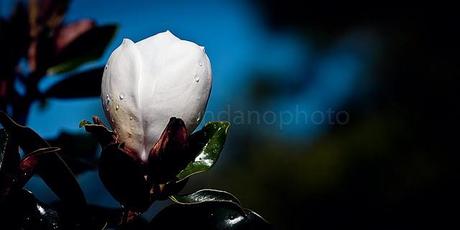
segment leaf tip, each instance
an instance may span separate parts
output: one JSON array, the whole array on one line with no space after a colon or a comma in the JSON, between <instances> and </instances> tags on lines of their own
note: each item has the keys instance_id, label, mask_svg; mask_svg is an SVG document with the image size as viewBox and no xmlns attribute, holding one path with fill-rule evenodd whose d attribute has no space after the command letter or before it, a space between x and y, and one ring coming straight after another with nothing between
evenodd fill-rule
<instances>
[{"instance_id":1,"label":"leaf tip","mask_svg":"<svg viewBox=\"0 0 460 230\"><path fill-rule=\"evenodd\" d=\"M85 126L90 124L92 123L86 120L82 120L81 122L80 120L79 127L80 128L85 127Z\"/></svg>"}]
</instances>

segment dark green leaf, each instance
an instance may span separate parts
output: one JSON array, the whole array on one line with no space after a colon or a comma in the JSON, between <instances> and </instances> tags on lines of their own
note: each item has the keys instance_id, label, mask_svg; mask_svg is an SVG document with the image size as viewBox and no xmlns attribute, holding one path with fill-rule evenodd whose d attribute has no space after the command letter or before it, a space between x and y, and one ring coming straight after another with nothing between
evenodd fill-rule
<instances>
[{"instance_id":1,"label":"dark green leaf","mask_svg":"<svg viewBox=\"0 0 460 230\"><path fill-rule=\"evenodd\" d=\"M119 221L120 223L120 218L122 214L122 210L119 208L111 208L92 205L88 205L87 209L86 210L87 215L91 217L91 222L93 226L99 226L95 229L105 230L103 229L111 229L109 228L104 228L104 226L113 226L118 225Z\"/></svg>"},{"instance_id":2,"label":"dark green leaf","mask_svg":"<svg viewBox=\"0 0 460 230\"><path fill-rule=\"evenodd\" d=\"M145 178L146 174L143 169L141 163L132 158L129 154L125 152L119 144L112 144L103 149L99 163L99 175L103 183L112 196L128 209L139 211L145 211L150 205L150 189Z\"/></svg>"},{"instance_id":3,"label":"dark green leaf","mask_svg":"<svg viewBox=\"0 0 460 230\"><path fill-rule=\"evenodd\" d=\"M237 204L240 204L239 200L236 197L229 193L225 191L216 190L212 189L203 189L196 192L190 194L184 195L174 195L170 196L170 199L174 202L180 204L187 205L198 204L204 202L212 201L221 202L233 202Z\"/></svg>"},{"instance_id":4,"label":"dark green leaf","mask_svg":"<svg viewBox=\"0 0 460 230\"><path fill-rule=\"evenodd\" d=\"M13 171L18 167L20 158L18 151L18 147L9 137L9 135L5 129L0 129L0 173L12 172Z\"/></svg>"},{"instance_id":5,"label":"dark green leaf","mask_svg":"<svg viewBox=\"0 0 460 230\"><path fill-rule=\"evenodd\" d=\"M194 160L186 166L186 168L180 172L177 176L178 180L182 180L191 176L198 173L206 171L214 165L218 158L223 148L227 135L228 129L231 123L227 122L210 122L201 130L191 135L190 139L190 143L191 147L196 152L196 156Z\"/></svg>"},{"instance_id":6,"label":"dark green leaf","mask_svg":"<svg viewBox=\"0 0 460 230\"><path fill-rule=\"evenodd\" d=\"M35 198L29 191L23 190L19 190L11 195L4 202L0 203L0 217L1 229L22 229L26 230L45 229L51 229L55 230L64 229L60 217L57 212Z\"/></svg>"},{"instance_id":7,"label":"dark green leaf","mask_svg":"<svg viewBox=\"0 0 460 230\"><path fill-rule=\"evenodd\" d=\"M50 87L44 94L45 97L65 99L71 98L92 97L100 97L100 87L102 79L103 71L103 67L102 67L89 70L69 76Z\"/></svg>"},{"instance_id":8,"label":"dark green leaf","mask_svg":"<svg viewBox=\"0 0 460 230\"><path fill-rule=\"evenodd\" d=\"M168 198L169 195L176 194L178 193L184 188L188 181L188 177L187 179L179 181L170 181L165 184L163 194L165 194L165 197L163 197L157 198L163 200Z\"/></svg>"},{"instance_id":9,"label":"dark green leaf","mask_svg":"<svg viewBox=\"0 0 460 230\"><path fill-rule=\"evenodd\" d=\"M91 125L92 123L86 120L82 120L81 122L80 120L79 127L80 128L85 127L87 125Z\"/></svg>"},{"instance_id":10,"label":"dark green leaf","mask_svg":"<svg viewBox=\"0 0 460 230\"><path fill-rule=\"evenodd\" d=\"M59 198L64 202L68 203L68 205L76 208L76 209L86 205L86 201L80 187L73 174L66 164L58 154L47 154L40 158L40 164L37 165L36 172L41 176L44 181ZM4 113L0 111L0 122L8 132L10 135L18 144L22 148L26 155L38 149L51 147L48 143L39 136L36 132L29 128L18 124Z\"/></svg>"},{"instance_id":11,"label":"dark green leaf","mask_svg":"<svg viewBox=\"0 0 460 230\"><path fill-rule=\"evenodd\" d=\"M248 224L248 228L250 226L254 229L258 229L258 227L265 229L271 229L271 226L269 222L257 213L249 209L244 209L244 210L246 214L246 221L244 221Z\"/></svg>"},{"instance_id":12,"label":"dark green leaf","mask_svg":"<svg viewBox=\"0 0 460 230\"><path fill-rule=\"evenodd\" d=\"M210 201L192 205L186 205L174 204L164 209L152 219L151 226L152 229L271 229L270 225L258 215L249 210L245 211L237 204L233 202L217 202Z\"/></svg>"},{"instance_id":13,"label":"dark green leaf","mask_svg":"<svg viewBox=\"0 0 460 230\"><path fill-rule=\"evenodd\" d=\"M16 183L18 168L20 157L18 151L18 147L11 138L9 138L8 134L5 129L0 129L0 202L8 196L11 192L17 188Z\"/></svg>"},{"instance_id":14,"label":"dark green leaf","mask_svg":"<svg viewBox=\"0 0 460 230\"><path fill-rule=\"evenodd\" d=\"M84 210L80 211L77 215L73 215L73 214L68 206L61 202L57 201L50 204L51 207L58 212L61 217L62 222L66 225L64 229L81 230L89 229L92 230L104 230L113 229L110 227L114 227L119 224L122 212L122 208L112 208L93 205L87 205Z\"/></svg>"},{"instance_id":15,"label":"dark green leaf","mask_svg":"<svg viewBox=\"0 0 460 230\"><path fill-rule=\"evenodd\" d=\"M36 150L36 149L50 147L48 143L43 139L33 130L25 126L20 125L11 119L8 115L3 112L0 112L0 122L3 126L8 132L10 138L13 138L26 154L30 153Z\"/></svg>"},{"instance_id":16,"label":"dark green leaf","mask_svg":"<svg viewBox=\"0 0 460 230\"><path fill-rule=\"evenodd\" d=\"M86 32L81 35L76 39L72 42L57 55L55 62L52 67L48 69L48 72L55 73L60 73L64 72L69 71L78 67L83 63L97 59L101 57L104 51L112 39L117 29L117 25L107 25L103 26L97 26L92 28Z\"/></svg>"}]
</instances>

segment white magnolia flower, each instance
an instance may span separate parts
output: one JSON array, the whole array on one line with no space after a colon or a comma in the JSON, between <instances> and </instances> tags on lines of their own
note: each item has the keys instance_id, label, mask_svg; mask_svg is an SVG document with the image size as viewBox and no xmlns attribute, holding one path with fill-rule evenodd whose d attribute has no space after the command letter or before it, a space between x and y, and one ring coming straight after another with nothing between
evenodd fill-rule
<instances>
[{"instance_id":1,"label":"white magnolia flower","mask_svg":"<svg viewBox=\"0 0 460 230\"><path fill-rule=\"evenodd\" d=\"M156 143L171 117L181 118L185 122L188 132L192 132L197 127L201 120L207 103L211 87L211 65L203 47L199 46L192 42L181 40L168 31L154 35L136 43L128 39L124 39L122 43L110 56L103 75L101 90L101 98L106 115L113 128L118 134L119 142L123 142L128 149L136 152L141 159L145 161L151 148Z\"/></svg>"}]
</instances>

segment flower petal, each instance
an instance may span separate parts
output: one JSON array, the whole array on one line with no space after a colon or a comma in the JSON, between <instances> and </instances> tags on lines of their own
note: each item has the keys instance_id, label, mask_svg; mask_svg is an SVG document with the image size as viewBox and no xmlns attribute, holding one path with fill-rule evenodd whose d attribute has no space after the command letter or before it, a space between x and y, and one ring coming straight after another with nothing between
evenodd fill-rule
<instances>
[{"instance_id":1,"label":"flower petal","mask_svg":"<svg viewBox=\"0 0 460 230\"><path fill-rule=\"evenodd\" d=\"M139 54L133 42L128 39L124 39L122 44L111 54L103 75L101 90L101 97L105 113L112 127L117 134L120 141L124 143L127 148L139 154L144 151L143 136L143 130L141 122L141 116L138 104L138 83L141 76L141 63Z\"/></svg>"},{"instance_id":2,"label":"flower petal","mask_svg":"<svg viewBox=\"0 0 460 230\"><path fill-rule=\"evenodd\" d=\"M192 160L189 155L188 134L184 122L180 119L172 117L157 143L152 148L149 155L148 163L152 180L156 183L165 183L175 178L175 175L181 170Z\"/></svg>"},{"instance_id":3,"label":"flower petal","mask_svg":"<svg viewBox=\"0 0 460 230\"><path fill-rule=\"evenodd\" d=\"M211 87L211 68L209 60L203 48L191 42L179 39L168 31L156 35L136 43L138 49L143 63L142 68L142 76L139 87L140 104L142 108L142 112L143 126L145 135L145 147L149 149L159 138L170 117L177 117L182 119L185 123L188 131L192 132L199 124L203 115L208 99Z\"/></svg>"}]
</instances>

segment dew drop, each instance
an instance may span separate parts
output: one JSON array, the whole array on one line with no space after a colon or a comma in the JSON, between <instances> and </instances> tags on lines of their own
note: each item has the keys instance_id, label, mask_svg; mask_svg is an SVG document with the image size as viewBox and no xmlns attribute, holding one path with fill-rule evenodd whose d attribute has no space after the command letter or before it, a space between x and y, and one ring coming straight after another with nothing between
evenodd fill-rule
<instances>
[{"instance_id":1,"label":"dew drop","mask_svg":"<svg viewBox=\"0 0 460 230\"><path fill-rule=\"evenodd\" d=\"M133 117L131 116L130 115L129 120L133 120Z\"/></svg>"},{"instance_id":2,"label":"dew drop","mask_svg":"<svg viewBox=\"0 0 460 230\"><path fill-rule=\"evenodd\" d=\"M119 105L116 105L116 110L119 110Z\"/></svg>"},{"instance_id":3,"label":"dew drop","mask_svg":"<svg viewBox=\"0 0 460 230\"><path fill-rule=\"evenodd\" d=\"M108 68L108 64L106 65L105 66L105 70L109 69Z\"/></svg>"},{"instance_id":4,"label":"dew drop","mask_svg":"<svg viewBox=\"0 0 460 230\"><path fill-rule=\"evenodd\" d=\"M196 72L194 75L194 81L198 83L200 80L199 76L198 76Z\"/></svg>"},{"instance_id":5,"label":"dew drop","mask_svg":"<svg viewBox=\"0 0 460 230\"><path fill-rule=\"evenodd\" d=\"M203 64L200 60L199 65L199 66L203 66Z\"/></svg>"},{"instance_id":6,"label":"dew drop","mask_svg":"<svg viewBox=\"0 0 460 230\"><path fill-rule=\"evenodd\" d=\"M120 100L122 100L126 97L125 96L124 94L120 94L119 97Z\"/></svg>"},{"instance_id":7,"label":"dew drop","mask_svg":"<svg viewBox=\"0 0 460 230\"><path fill-rule=\"evenodd\" d=\"M111 100L109 95L107 93L106 98L106 102L107 106L110 104Z\"/></svg>"}]
</instances>

